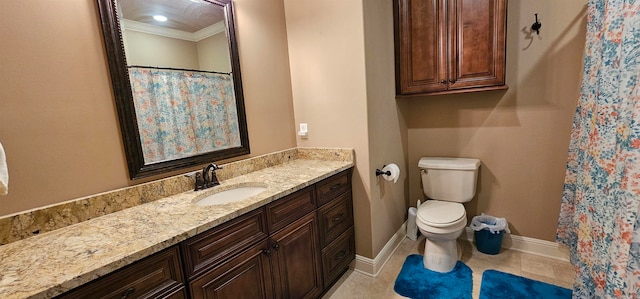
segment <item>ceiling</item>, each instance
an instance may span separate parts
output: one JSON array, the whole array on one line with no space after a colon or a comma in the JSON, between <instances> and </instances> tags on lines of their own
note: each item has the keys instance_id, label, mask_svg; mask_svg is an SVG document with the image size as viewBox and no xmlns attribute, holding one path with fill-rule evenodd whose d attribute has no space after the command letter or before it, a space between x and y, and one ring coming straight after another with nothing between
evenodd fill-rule
<instances>
[{"instance_id":1,"label":"ceiling","mask_svg":"<svg viewBox=\"0 0 640 299\"><path fill-rule=\"evenodd\" d=\"M224 20L224 9L220 6L200 0L118 0L118 4L122 10L122 15L124 19L170 28L187 32L193 33L199 30ZM153 15L165 15L169 20L165 22L160 22L153 19Z\"/></svg>"}]
</instances>

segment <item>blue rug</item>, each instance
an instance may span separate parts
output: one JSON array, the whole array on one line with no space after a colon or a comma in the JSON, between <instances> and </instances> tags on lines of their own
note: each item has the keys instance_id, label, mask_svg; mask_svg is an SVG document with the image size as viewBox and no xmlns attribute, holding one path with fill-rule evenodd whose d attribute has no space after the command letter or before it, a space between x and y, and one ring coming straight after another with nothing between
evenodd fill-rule
<instances>
[{"instance_id":1,"label":"blue rug","mask_svg":"<svg viewBox=\"0 0 640 299\"><path fill-rule=\"evenodd\" d=\"M557 299L572 298L572 290L550 284L506 273L494 270L486 270L483 274L479 299L509 299L524 298Z\"/></svg>"},{"instance_id":2,"label":"blue rug","mask_svg":"<svg viewBox=\"0 0 640 299\"><path fill-rule=\"evenodd\" d=\"M451 272L444 273L436 272L423 268L423 255L414 254L408 256L395 282L394 290L397 294L414 299L425 299L429 298L440 299L472 299L472 272L470 268L459 260Z\"/></svg>"}]
</instances>

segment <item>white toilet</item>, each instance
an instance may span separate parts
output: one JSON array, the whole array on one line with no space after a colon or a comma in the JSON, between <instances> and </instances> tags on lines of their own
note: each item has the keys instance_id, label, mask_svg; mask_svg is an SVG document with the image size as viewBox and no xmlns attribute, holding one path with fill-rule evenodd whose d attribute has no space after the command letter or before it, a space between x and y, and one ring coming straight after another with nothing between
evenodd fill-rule
<instances>
[{"instance_id":1,"label":"white toilet","mask_svg":"<svg viewBox=\"0 0 640 299\"><path fill-rule=\"evenodd\" d=\"M425 268L439 272L448 272L452 270L462 254L456 240L463 232L467 223L466 212L462 203L469 202L475 196L478 170L481 163L479 159L430 157L422 157L419 162L424 193L429 200L419 206L416 218L416 224L422 234L426 237L423 261Z\"/></svg>"}]
</instances>

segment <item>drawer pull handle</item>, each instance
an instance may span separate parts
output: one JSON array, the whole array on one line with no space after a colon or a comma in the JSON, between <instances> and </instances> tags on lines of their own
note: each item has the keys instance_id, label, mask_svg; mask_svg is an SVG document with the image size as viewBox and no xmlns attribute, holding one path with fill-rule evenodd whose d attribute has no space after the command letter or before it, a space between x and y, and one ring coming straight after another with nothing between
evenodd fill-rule
<instances>
[{"instance_id":1,"label":"drawer pull handle","mask_svg":"<svg viewBox=\"0 0 640 299\"><path fill-rule=\"evenodd\" d=\"M129 298L129 296L133 295L135 292L135 288L132 287L130 288L123 292L123 293L120 298L122 299Z\"/></svg>"},{"instance_id":2,"label":"drawer pull handle","mask_svg":"<svg viewBox=\"0 0 640 299\"><path fill-rule=\"evenodd\" d=\"M339 214L338 216L331 218L331 222L341 222L343 219L344 214L343 216L343 214Z\"/></svg>"},{"instance_id":3,"label":"drawer pull handle","mask_svg":"<svg viewBox=\"0 0 640 299\"><path fill-rule=\"evenodd\" d=\"M345 250L341 250L335 257L335 260L340 260L346 257L347 253Z\"/></svg>"},{"instance_id":4,"label":"drawer pull handle","mask_svg":"<svg viewBox=\"0 0 640 299\"><path fill-rule=\"evenodd\" d=\"M333 185L330 187L331 192L332 191L334 191L340 188L341 187L341 183L338 183Z\"/></svg>"},{"instance_id":5,"label":"drawer pull handle","mask_svg":"<svg viewBox=\"0 0 640 299\"><path fill-rule=\"evenodd\" d=\"M272 248L277 250L279 247L279 243L274 243L272 246Z\"/></svg>"}]
</instances>

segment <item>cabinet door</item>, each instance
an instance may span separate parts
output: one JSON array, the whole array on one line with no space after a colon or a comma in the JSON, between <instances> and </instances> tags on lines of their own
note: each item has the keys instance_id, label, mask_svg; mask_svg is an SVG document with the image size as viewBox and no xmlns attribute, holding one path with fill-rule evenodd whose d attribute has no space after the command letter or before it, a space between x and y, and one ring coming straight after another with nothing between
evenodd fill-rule
<instances>
[{"instance_id":1,"label":"cabinet door","mask_svg":"<svg viewBox=\"0 0 640 299\"><path fill-rule=\"evenodd\" d=\"M477 88L493 86L500 86L505 84L505 44L506 22L506 0L449 0L449 17L450 53L449 90L462 89L473 87Z\"/></svg>"},{"instance_id":2,"label":"cabinet door","mask_svg":"<svg viewBox=\"0 0 640 299\"><path fill-rule=\"evenodd\" d=\"M396 22L396 82L397 94L410 94L441 91L447 90L447 42L446 1L440 0L396 0L395 12Z\"/></svg>"},{"instance_id":3,"label":"cabinet door","mask_svg":"<svg viewBox=\"0 0 640 299\"><path fill-rule=\"evenodd\" d=\"M268 253L267 249L268 243L264 240L216 268L212 269L190 283L190 289L192 298L239 299L251 299L272 298L272 286Z\"/></svg>"},{"instance_id":4,"label":"cabinet door","mask_svg":"<svg viewBox=\"0 0 640 299\"><path fill-rule=\"evenodd\" d=\"M271 236L271 256L274 284L275 298L297 299L318 297L322 291L322 279L320 265L320 258L319 254L317 224L315 213L311 213L277 232Z\"/></svg>"}]
</instances>

